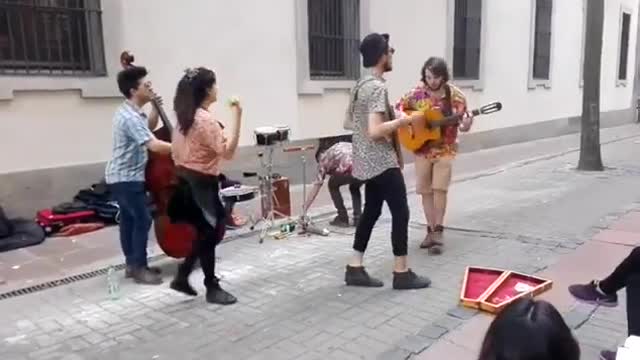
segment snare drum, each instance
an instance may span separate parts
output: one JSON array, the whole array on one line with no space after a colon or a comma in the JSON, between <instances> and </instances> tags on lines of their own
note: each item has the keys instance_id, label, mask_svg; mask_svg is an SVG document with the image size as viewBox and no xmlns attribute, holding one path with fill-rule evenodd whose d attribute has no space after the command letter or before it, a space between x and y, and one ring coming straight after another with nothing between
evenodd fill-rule
<instances>
[{"instance_id":1,"label":"snare drum","mask_svg":"<svg viewBox=\"0 0 640 360\"><path fill-rule=\"evenodd\" d=\"M254 187L247 186L241 185L237 185L220 190L220 195L225 203L229 203L231 202L235 203L248 201L254 199L258 190Z\"/></svg>"},{"instance_id":2,"label":"snare drum","mask_svg":"<svg viewBox=\"0 0 640 360\"><path fill-rule=\"evenodd\" d=\"M278 129L274 127L267 126L263 127L259 127L254 130L255 135L256 139L256 144L259 146L264 146L275 145L279 140Z\"/></svg>"},{"instance_id":3,"label":"snare drum","mask_svg":"<svg viewBox=\"0 0 640 360\"><path fill-rule=\"evenodd\" d=\"M290 132L290 127L286 125L276 125L275 127L277 130L278 137L278 141L282 142L286 142L289 140Z\"/></svg>"}]
</instances>

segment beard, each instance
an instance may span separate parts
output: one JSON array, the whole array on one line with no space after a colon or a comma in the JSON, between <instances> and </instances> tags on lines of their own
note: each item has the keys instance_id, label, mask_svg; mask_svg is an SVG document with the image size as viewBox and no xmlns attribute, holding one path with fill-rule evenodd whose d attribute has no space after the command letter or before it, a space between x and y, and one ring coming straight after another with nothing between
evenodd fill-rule
<instances>
[{"instance_id":1,"label":"beard","mask_svg":"<svg viewBox=\"0 0 640 360\"><path fill-rule=\"evenodd\" d=\"M384 70L385 72L389 72L393 70L393 67L391 62L390 61L386 61L384 65Z\"/></svg>"}]
</instances>

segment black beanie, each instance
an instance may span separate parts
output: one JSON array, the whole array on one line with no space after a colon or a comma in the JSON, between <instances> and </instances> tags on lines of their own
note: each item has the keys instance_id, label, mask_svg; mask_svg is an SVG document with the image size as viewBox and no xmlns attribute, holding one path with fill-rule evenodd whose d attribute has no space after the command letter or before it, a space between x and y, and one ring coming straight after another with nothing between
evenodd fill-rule
<instances>
[{"instance_id":1,"label":"black beanie","mask_svg":"<svg viewBox=\"0 0 640 360\"><path fill-rule=\"evenodd\" d=\"M383 55L386 54L389 48L389 34L383 34L373 33L366 36L362 41L360 45L360 51L362 55L363 61L363 67L368 68L375 66Z\"/></svg>"}]
</instances>

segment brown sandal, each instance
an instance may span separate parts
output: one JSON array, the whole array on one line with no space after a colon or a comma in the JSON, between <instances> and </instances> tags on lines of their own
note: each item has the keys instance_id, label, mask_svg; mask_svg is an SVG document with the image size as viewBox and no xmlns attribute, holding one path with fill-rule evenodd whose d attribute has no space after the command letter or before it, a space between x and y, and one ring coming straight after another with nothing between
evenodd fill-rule
<instances>
[{"instance_id":1,"label":"brown sandal","mask_svg":"<svg viewBox=\"0 0 640 360\"><path fill-rule=\"evenodd\" d=\"M432 237L433 230L429 225L427 228L427 234L424 239L420 245L420 248L425 249L429 249L436 245Z\"/></svg>"},{"instance_id":2,"label":"brown sandal","mask_svg":"<svg viewBox=\"0 0 640 360\"><path fill-rule=\"evenodd\" d=\"M444 243L441 241L444 228L442 225L436 225L430 237L433 244L427 249L429 249L428 253L431 255L438 255L442 254L443 250Z\"/></svg>"}]
</instances>

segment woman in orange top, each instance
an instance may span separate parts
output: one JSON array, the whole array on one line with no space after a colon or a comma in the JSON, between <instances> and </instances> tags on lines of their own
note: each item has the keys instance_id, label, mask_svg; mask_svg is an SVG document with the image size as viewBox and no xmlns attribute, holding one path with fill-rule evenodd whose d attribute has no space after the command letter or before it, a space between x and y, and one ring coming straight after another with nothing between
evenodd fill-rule
<instances>
[{"instance_id":1,"label":"woman in orange top","mask_svg":"<svg viewBox=\"0 0 640 360\"><path fill-rule=\"evenodd\" d=\"M202 67L194 69L188 69L178 84L174 101L174 107L177 116L178 126L173 136L172 147L172 155L177 168L177 174L187 202L192 204L183 216L198 229L198 233L202 235L194 245L193 253L180 265L177 275L171 284L171 288L191 296L198 295L187 281L197 259L199 259L204 273L204 284L207 290L206 295L207 302L228 305L237 302L235 297L221 288L215 274L215 249L224 236L225 226L225 209L220 197L220 166L222 160L231 160L237 148L241 122L242 107L235 101L231 106L233 121L228 139L219 124L208 109L217 99L216 77L214 72Z\"/></svg>"}]
</instances>

